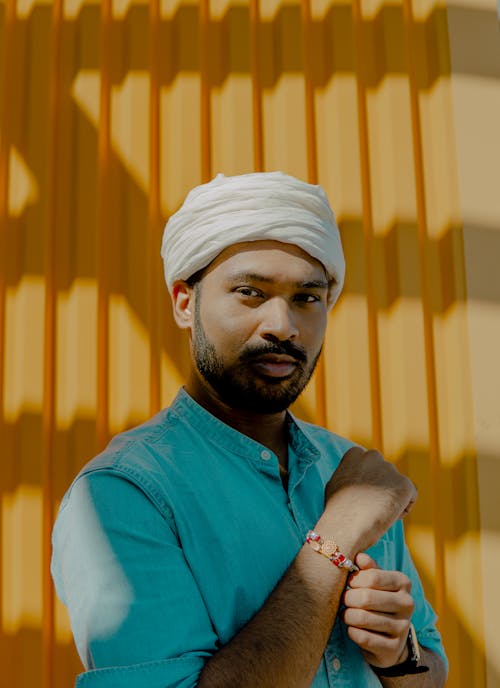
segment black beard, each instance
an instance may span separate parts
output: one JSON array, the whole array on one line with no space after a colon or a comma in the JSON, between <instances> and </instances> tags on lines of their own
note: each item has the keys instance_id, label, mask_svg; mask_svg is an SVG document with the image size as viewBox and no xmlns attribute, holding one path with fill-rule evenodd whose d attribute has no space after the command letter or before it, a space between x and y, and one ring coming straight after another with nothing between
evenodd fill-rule
<instances>
[{"instance_id":1,"label":"black beard","mask_svg":"<svg viewBox=\"0 0 500 688\"><path fill-rule=\"evenodd\" d=\"M284 411L295 401L307 384L314 370L321 351L317 355L310 366L307 365L307 356L303 348L287 341L277 343L269 342L253 348L248 348L242 353L238 362L226 368L214 346L207 337L200 320L199 309L195 307L195 317L193 339L193 354L197 369L223 402L236 409L262 414L270 414ZM252 368L252 361L265 354L282 354L294 357L297 362L294 372L286 378L275 378L256 373Z\"/></svg>"}]
</instances>

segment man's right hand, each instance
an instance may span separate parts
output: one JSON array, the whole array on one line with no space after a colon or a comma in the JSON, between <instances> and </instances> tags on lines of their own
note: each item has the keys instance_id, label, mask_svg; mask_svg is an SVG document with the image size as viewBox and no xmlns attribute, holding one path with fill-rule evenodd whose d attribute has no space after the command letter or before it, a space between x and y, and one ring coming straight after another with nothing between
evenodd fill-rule
<instances>
[{"instance_id":1,"label":"man's right hand","mask_svg":"<svg viewBox=\"0 0 500 688\"><path fill-rule=\"evenodd\" d=\"M411 481L397 470L394 465L384 459L380 453L374 450L365 451L359 447L353 447L347 452L325 488L325 506L324 517L331 518L333 523L337 522L348 523L350 533L355 539L360 551L374 544L389 528L395 521L410 512L417 497L417 490Z\"/></svg>"}]
</instances>

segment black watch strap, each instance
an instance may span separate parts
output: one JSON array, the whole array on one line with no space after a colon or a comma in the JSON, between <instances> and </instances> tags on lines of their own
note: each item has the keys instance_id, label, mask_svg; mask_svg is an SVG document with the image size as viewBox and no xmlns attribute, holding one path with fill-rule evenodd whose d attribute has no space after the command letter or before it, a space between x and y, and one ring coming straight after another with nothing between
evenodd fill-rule
<instances>
[{"instance_id":1,"label":"black watch strap","mask_svg":"<svg viewBox=\"0 0 500 688\"><path fill-rule=\"evenodd\" d=\"M370 665L375 674L379 676L394 677L422 673L429 671L429 667L420 665L420 650L415 630L411 623L407 641L407 645L409 653L408 657L404 662L388 667L377 667Z\"/></svg>"},{"instance_id":2,"label":"black watch strap","mask_svg":"<svg viewBox=\"0 0 500 688\"><path fill-rule=\"evenodd\" d=\"M372 669L377 676L388 677L395 677L413 674L423 673L429 671L429 667L425 666L417 666L413 660L406 660L405 662L389 667L384 668L371 666Z\"/></svg>"}]
</instances>

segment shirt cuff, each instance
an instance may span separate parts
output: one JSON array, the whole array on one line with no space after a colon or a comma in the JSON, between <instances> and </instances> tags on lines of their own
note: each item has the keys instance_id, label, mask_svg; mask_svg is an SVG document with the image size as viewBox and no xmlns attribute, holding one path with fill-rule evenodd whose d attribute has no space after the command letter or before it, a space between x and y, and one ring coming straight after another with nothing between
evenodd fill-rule
<instances>
[{"instance_id":1,"label":"shirt cuff","mask_svg":"<svg viewBox=\"0 0 500 688\"><path fill-rule=\"evenodd\" d=\"M120 667L109 667L92 670L79 675L76 681L75 688L193 688L197 684L200 673L207 658L198 656L189 656L155 661Z\"/></svg>"}]
</instances>

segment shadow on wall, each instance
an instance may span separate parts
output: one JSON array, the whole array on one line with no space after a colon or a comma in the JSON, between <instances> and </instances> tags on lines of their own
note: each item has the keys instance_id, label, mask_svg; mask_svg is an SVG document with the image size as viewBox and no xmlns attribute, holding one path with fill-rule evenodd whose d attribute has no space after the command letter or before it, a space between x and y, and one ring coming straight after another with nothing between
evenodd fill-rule
<instances>
[{"instance_id":1,"label":"shadow on wall","mask_svg":"<svg viewBox=\"0 0 500 688\"><path fill-rule=\"evenodd\" d=\"M67 290L77 278L97 279L97 223L98 137L95 128L75 102L72 92L74 81L81 70L99 70L100 8L86 5L74 20L65 20L62 27L64 68L61 74L61 111L67 119L61 128L62 148L58 189L62 188L59 201L56 258L56 290ZM10 258L5 275L6 287L14 287L25 275L45 276L43 236L39 227L46 227L44 193L47 185L46 148L42 143L33 143L33 136L44 123L43 117L26 114L39 92L50 92L48 63L37 58L36 84L31 83L32 94L25 90L26 79L12 79L12 110L24 114L9 125L10 145L18 151L36 176L42 200L7 222L6 248ZM111 161L112 193L124 201L113 202L112 225L106 229L115 260L109 268L109 291L123 296L147 326L149 305L146 279L150 258L143 229L148 223L148 199L115 152ZM491 11L452 6L448 8L449 22L465 36L457 70L461 74L499 79L500 63L492 58L500 40L498 25L491 22ZM321 87L335 74L356 74L350 10L345 6L335 6L312 27L317 36L313 74L314 86ZM264 87L272 88L283 73L302 73L300 7L283 6L271 23L263 22L261 67ZM211 21L212 61L208 72L211 87L220 85L229 74L250 74L249 12L246 7L231 7L221 21ZM388 5L363 27L372 52L386 59L372 61L371 72L363 75L366 87L376 87L386 75L407 74L402 8ZM163 44L171 48L162 61L161 86L168 86L179 73L199 73L198 36L198 15L195 7L180 8L170 21L162 22ZM142 37L148 33L148 8L132 6L123 19L113 22L111 34L114 45L111 82L118 85L131 70L148 71L149 49ZM47 45L51 34L51 7L37 5L26 20L16 22L16 61L19 77L34 66L27 62L28 45ZM447 291L453 280L449 277L453 238L463 230L451 226L430 250L442 266L443 298L440 308L445 308L459 296ZM416 229L414 219L396 218L378 252L390 261L397 250L415 241ZM473 232L472 249L476 251L481 267L499 254L500 237L493 227L477 226L467 230ZM422 55L434 50L432 36L436 26L446 22L446 10L438 7L423 24L417 24ZM481 268L481 280L474 280L474 292L468 298L492 301L499 300L497 283ZM163 284L160 292L162 316L166 317L162 345L172 359L177 359L180 351L172 349L170 305ZM398 296L419 296L418 276L414 273L413 287L400 289L397 282L388 286L388 297L380 297L378 305L385 308ZM440 71L420 78L419 88L429 89L439 77L450 75L447 61L432 59L426 63L440 66ZM343 218L342 233L362 232L361 218ZM346 287L359 294L355 277ZM466 39L470 34L481 36L480 44ZM73 140L76 132L82 141L78 148ZM348 256L349 265L356 265L356 256ZM350 268L350 276L361 272Z\"/></svg>"},{"instance_id":2,"label":"shadow on wall","mask_svg":"<svg viewBox=\"0 0 500 688\"><path fill-rule=\"evenodd\" d=\"M73 84L81 70L100 70L100 7L85 5L74 19L65 19L62 24L60 103L61 119L56 212L56 292L67 291L77 279L98 280L98 182L98 131L73 98ZM16 20L9 101L14 116L9 115L8 144L18 151L36 178L40 199L6 222L5 246L8 259L4 280L7 288L14 288L28 275L44 280L46 266L43 230L47 229L47 123L46 106L51 67L45 47L51 39L51 7L36 5L28 17ZM312 62L313 86L320 88L337 74L357 74L369 89L378 87L387 75L408 75L402 9L388 4L362 28L368 52L375 56L364 73L357 73L351 11L337 4L312 26L314 51ZM145 230L148 224L148 197L114 150L110 162L111 194L104 202L113 205L105 235L112 257L107 276L109 293L122 296L146 329L151 317L147 279L151 256ZM423 68L417 75L417 87L425 91L450 73L448 63L432 54L437 48L431 36L448 20L456 34L463 33L463 50L456 70L465 75L494 79L500 78L500 63L490 58L498 48L499 29L487 10L450 6L447 11L439 7L415 27ZM397 218L384 237L376 239L375 254L382 265L396 266L374 298L378 310L389 309L399 297L421 298L421 286L414 256L418 230L413 219ZM299 6L285 6L259 28L261 81L263 88L272 89L283 74L303 74L302 33ZM209 87L219 87L230 74L251 74L249 9L232 6L220 21L212 20L209 27L211 61L208 67ZM4 453L2 493L11 493L21 484L41 486L42 481L38 459L43 433L41 413L25 412L1 431ZM160 85L165 88L181 73L200 73L198 12L194 6L180 8L169 21L161 22L161 44L168 47L161 64ZM123 18L111 23L111 84L120 84L130 71L149 71L149 48L144 39L149 29L148 7L132 6ZM80 466L98 451L95 423L89 418L78 417L64 429L56 429L54 445L54 497L60 498ZM494 279L500 250L500 234L493 227L469 226L471 250L478 254L474 261L481 273L467 297L486 302L500 302L499 286ZM429 242L427 249L439 267L433 312L442 313L466 296L456 291L453 269L459 227L448 227L437 242ZM20 668L18 686L38 685L42 655L41 630L24 628L2 641L1 657ZM187 373L186 340L172 335L174 327L165 286L158 283L161 319L161 348L184 379ZM364 273L363 256L348 247L362 240L362 218L344 218L341 229L347 240L346 259L351 267L345 292L364 296L364 288L358 276ZM56 686L67 685L67 676L81 669L72 646L59 643L55 649ZM467 527L460 504L449 513L439 514L445 539L455 540L466 532ZM441 477L447 490L459 493L469 471L467 456ZM412 520L422 526L432 526L428 476L422 476L421 499ZM427 449L409 448L402 460L418 478L418 467L428 463ZM462 657L475 642L452 605L446 611L459 626ZM492 488L500 482L500 470L496 456L483 460ZM0 9L0 25L5 26L5 3ZM461 667L465 686L470 666ZM479 43L468 40L471 34L482 37ZM497 529L496 523L484 523L485 529ZM129 426L144 419L130 417ZM432 581L427 579L427 590L432 592ZM399 274L404 264L405 280ZM440 67L429 72L428 65Z\"/></svg>"}]
</instances>

